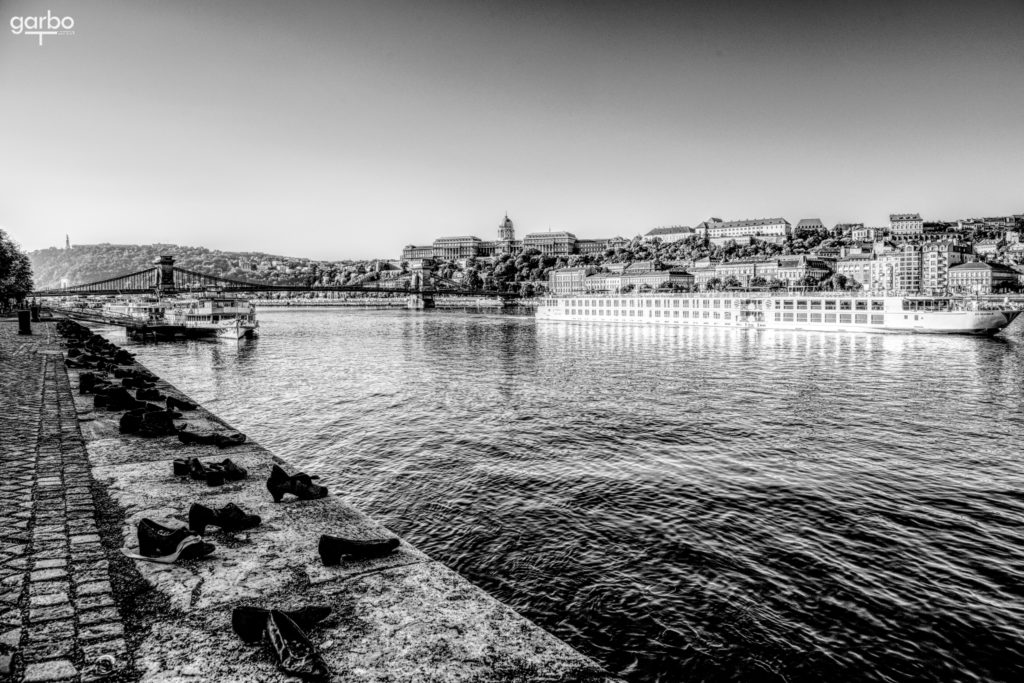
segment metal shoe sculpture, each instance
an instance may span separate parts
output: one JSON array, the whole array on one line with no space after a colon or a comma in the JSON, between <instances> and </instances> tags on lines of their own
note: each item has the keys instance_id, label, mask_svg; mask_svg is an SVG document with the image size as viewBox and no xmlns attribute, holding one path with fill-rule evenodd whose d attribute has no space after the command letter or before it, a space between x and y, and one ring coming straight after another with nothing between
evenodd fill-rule
<instances>
[{"instance_id":1,"label":"metal shoe sculpture","mask_svg":"<svg viewBox=\"0 0 1024 683\"><path fill-rule=\"evenodd\" d=\"M138 525L139 554L131 553L122 548L122 553L131 558L166 564L174 563L179 560L198 559L209 555L215 551L215 545L203 542L202 538L185 527L175 528L166 527L148 519L142 519Z\"/></svg>"},{"instance_id":2,"label":"metal shoe sculpture","mask_svg":"<svg viewBox=\"0 0 1024 683\"><path fill-rule=\"evenodd\" d=\"M328 495L328 487L314 484L310 475L302 473L290 476L279 466L274 465L270 476L267 482L267 487L273 497L275 503L280 502L285 494L291 494L301 499L305 500L322 498Z\"/></svg>"},{"instance_id":3,"label":"metal shoe sculpture","mask_svg":"<svg viewBox=\"0 0 1024 683\"><path fill-rule=\"evenodd\" d=\"M219 509L215 510L197 503L192 505L189 511L189 528L198 534L202 535L208 525L219 526L223 531L232 532L248 530L259 525L262 521L260 516L246 513L234 503L230 503Z\"/></svg>"}]
</instances>

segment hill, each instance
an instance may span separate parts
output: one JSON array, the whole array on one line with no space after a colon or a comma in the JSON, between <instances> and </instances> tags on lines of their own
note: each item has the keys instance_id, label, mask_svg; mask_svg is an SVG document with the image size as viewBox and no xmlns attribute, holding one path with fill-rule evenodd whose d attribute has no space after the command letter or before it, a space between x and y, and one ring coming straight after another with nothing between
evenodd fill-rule
<instances>
[{"instance_id":1,"label":"hill","mask_svg":"<svg viewBox=\"0 0 1024 683\"><path fill-rule=\"evenodd\" d=\"M93 282L145 269L153 264L154 259L162 255L173 255L177 266L217 276L271 284L346 284L364 277L369 261L348 261L330 262L253 252L230 252L169 244L133 245L102 244L76 245L70 249L52 248L34 251L28 254L32 264L36 289L58 288L63 278L71 285Z\"/></svg>"}]
</instances>

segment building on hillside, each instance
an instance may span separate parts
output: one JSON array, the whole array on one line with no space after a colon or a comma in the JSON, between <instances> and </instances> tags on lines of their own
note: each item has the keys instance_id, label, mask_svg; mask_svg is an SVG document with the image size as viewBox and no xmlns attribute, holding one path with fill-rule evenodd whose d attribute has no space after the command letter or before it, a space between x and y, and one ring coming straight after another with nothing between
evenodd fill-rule
<instances>
[{"instance_id":1,"label":"building on hillside","mask_svg":"<svg viewBox=\"0 0 1024 683\"><path fill-rule=\"evenodd\" d=\"M659 239L664 243L671 243L682 240L687 239L696 235L694 229L688 226L657 227L649 231L642 237L642 241L649 242Z\"/></svg>"},{"instance_id":2,"label":"building on hillside","mask_svg":"<svg viewBox=\"0 0 1024 683\"><path fill-rule=\"evenodd\" d=\"M950 268L966 262L971 259L971 248L956 241L943 241L927 243L922 247L921 256L922 261L921 272L921 293L933 295L940 295L948 293L948 276Z\"/></svg>"},{"instance_id":3,"label":"building on hillside","mask_svg":"<svg viewBox=\"0 0 1024 683\"><path fill-rule=\"evenodd\" d=\"M897 281L897 291L906 294L920 293L922 284L922 247L914 242L901 245L899 253L900 263Z\"/></svg>"},{"instance_id":4,"label":"building on hillside","mask_svg":"<svg viewBox=\"0 0 1024 683\"><path fill-rule=\"evenodd\" d=\"M779 266L779 262L775 259L765 260L746 259L719 263L716 268L716 276L724 282L731 277L739 281L742 288L749 288L755 279L761 278L767 281L777 279Z\"/></svg>"},{"instance_id":5,"label":"building on hillside","mask_svg":"<svg viewBox=\"0 0 1024 683\"><path fill-rule=\"evenodd\" d=\"M778 267L777 278L790 286L798 285L803 280L809 277L817 280L821 280L829 276L832 271L827 262L823 260L812 258L805 254L793 256L782 256L777 259Z\"/></svg>"},{"instance_id":6,"label":"building on hillside","mask_svg":"<svg viewBox=\"0 0 1024 683\"><path fill-rule=\"evenodd\" d=\"M971 262L954 266L949 269L948 280L949 292L960 294L985 294L1000 293L1015 290L1018 282L1018 272L1011 267L995 263Z\"/></svg>"},{"instance_id":7,"label":"building on hillside","mask_svg":"<svg viewBox=\"0 0 1024 683\"><path fill-rule=\"evenodd\" d=\"M877 237L881 236L882 231L880 228L872 227L867 227L862 224L857 224L856 227L851 228L850 233L851 239L858 242L867 241L874 241Z\"/></svg>"},{"instance_id":8,"label":"building on hillside","mask_svg":"<svg viewBox=\"0 0 1024 683\"><path fill-rule=\"evenodd\" d=\"M562 231L558 232L536 233L527 234L522 240L523 250L535 249L546 255L549 254L559 256L576 253L576 236L568 232Z\"/></svg>"},{"instance_id":9,"label":"building on hillside","mask_svg":"<svg viewBox=\"0 0 1024 683\"><path fill-rule=\"evenodd\" d=\"M899 275L901 260L901 254L897 251L885 251L876 254L871 262L870 275L870 289L871 293L895 295L898 291Z\"/></svg>"},{"instance_id":10,"label":"building on hillside","mask_svg":"<svg viewBox=\"0 0 1024 683\"><path fill-rule=\"evenodd\" d=\"M835 261L834 270L835 274L845 276L849 283L860 285L864 290L871 291L871 273L873 257L871 253L847 253Z\"/></svg>"},{"instance_id":11,"label":"building on hillside","mask_svg":"<svg viewBox=\"0 0 1024 683\"><path fill-rule=\"evenodd\" d=\"M603 272L590 275L585 278L584 289L589 292L604 292L617 293L631 288L636 289L650 288L656 290L666 285L671 285L682 288L692 288L694 284L694 277L683 269L676 267L667 267L649 262L636 262L616 272Z\"/></svg>"},{"instance_id":12,"label":"building on hillside","mask_svg":"<svg viewBox=\"0 0 1024 683\"><path fill-rule=\"evenodd\" d=\"M432 247L432 253L435 258L450 260L473 258L480 256L481 239L474 236L457 236L455 237L444 237L434 240Z\"/></svg>"},{"instance_id":13,"label":"building on hillside","mask_svg":"<svg viewBox=\"0 0 1024 683\"><path fill-rule=\"evenodd\" d=\"M798 233L805 231L816 232L822 231L826 229L820 219L816 218L810 218L806 219L800 219L794 231Z\"/></svg>"},{"instance_id":14,"label":"building on hillside","mask_svg":"<svg viewBox=\"0 0 1024 683\"><path fill-rule=\"evenodd\" d=\"M983 240L979 241L974 244L974 252L980 256L990 256L998 253L1001 247L1005 246L1005 242L1002 240L990 239L992 240Z\"/></svg>"},{"instance_id":15,"label":"building on hillside","mask_svg":"<svg viewBox=\"0 0 1024 683\"><path fill-rule=\"evenodd\" d=\"M890 214L890 230L893 236L898 238L918 236L923 235L924 222L920 215L916 213Z\"/></svg>"},{"instance_id":16,"label":"building on hillside","mask_svg":"<svg viewBox=\"0 0 1024 683\"><path fill-rule=\"evenodd\" d=\"M555 295L560 295L580 293L585 291L584 283L588 273L588 269L581 267L576 267L572 268L566 268L552 269L548 275L548 287L550 292Z\"/></svg>"},{"instance_id":17,"label":"building on hillside","mask_svg":"<svg viewBox=\"0 0 1024 683\"><path fill-rule=\"evenodd\" d=\"M694 277L694 286L699 289L703 290L707 289L708 283L713 279L717 278L717 263L706 259L701 259L696 262L690 272Z\"/></svg>"},{"instance_id":18,"label":"building on hillside","mask_svg":"<svg viewBox=\"0 0 1024 683\"><path fill-rule=\"evenodd\" d=\"M733 221L722 221L716 217L702 223L698 226L707 238L734 237L750 236L756 238L762 236L779 236L786 237L790 235L792 231L789 222L782 218L753 219Z\"/></svg>"},{"instance_id":19,"label":"building on hillside","mask_svg":"<svg viewBox=\"0 0 1024 683\"><path fill-rule=\"evenodd\" d=\"M754 238L748 234L744 236L733 236L715 237L709 238L709 243L719 247L724 247L730 244L734 244L740 246L746 246L751 244Z\"/></svg>"}]
</instances>

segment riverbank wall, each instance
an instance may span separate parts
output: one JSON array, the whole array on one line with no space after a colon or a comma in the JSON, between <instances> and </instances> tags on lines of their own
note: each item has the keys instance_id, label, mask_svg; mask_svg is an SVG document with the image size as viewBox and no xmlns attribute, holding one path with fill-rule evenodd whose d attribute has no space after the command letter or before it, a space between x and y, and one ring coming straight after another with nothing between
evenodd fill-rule
<instances>
[{"instance_id":1,"label":"riverbank wall","mask_svg":"<svg viewBox=\"0 0 1024 683\"><path fill-rule=\"evenodd\" d=\"M274 503L264 484L274 463L295 474L295 469L253 441L229 448L181 443L175 436L148 438L119 432L120 413L95 407L93 395L79 393L80 370L65 368L62 346L51 323L35 324L33 336L18 336L15 324L0 323L0 406L2 410L0 486L0 680L18 681L274 681L295 680L279 672L268 647L244 645L230 629L232 607L243 605L290 609L312 604L331 606L332 616L309 634L337 681L609 681L597 664L405 542L390 556L326 567L316 552L320 534L366 539L394 536L389 531L343 501L344 492L333 489L327 499ZM145 517L168 526L185 526L190 505L197 502L215 509L232 502L263 519L258 528L230 535L211 527L203 538L218 547L210 558L168 565L129 559L121 551L137 552L136 525ZM248 479L215 487L173 474L172 461L192 456L208 462L229 458L248 470ZM233 427L201 406L174 423L195 432L234 432ZM165 395L189 401L183 392L161 378L155 388Z\"/></svg>"}]
</instances>

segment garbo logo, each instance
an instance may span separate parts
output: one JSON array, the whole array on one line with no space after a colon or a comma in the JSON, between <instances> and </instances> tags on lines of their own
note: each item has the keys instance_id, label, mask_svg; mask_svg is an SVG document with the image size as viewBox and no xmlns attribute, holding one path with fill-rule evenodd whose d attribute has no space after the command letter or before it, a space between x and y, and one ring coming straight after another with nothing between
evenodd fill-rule
<instances>
[{"instance_id":1,"label":"garbo logo","mask_svg":"<svg viewBox=\"0 0 1024 683\"><path fill-rule=\"evenodd\" d=\"M10 21L11 32L16 35L33 35L39 37L39 46L43 45L44 36L74 35L75 19L70 16L61 17L53 15L51 11L47 9L47 14L43 16L13 16Z\"/></svg>"}]
</instances>

